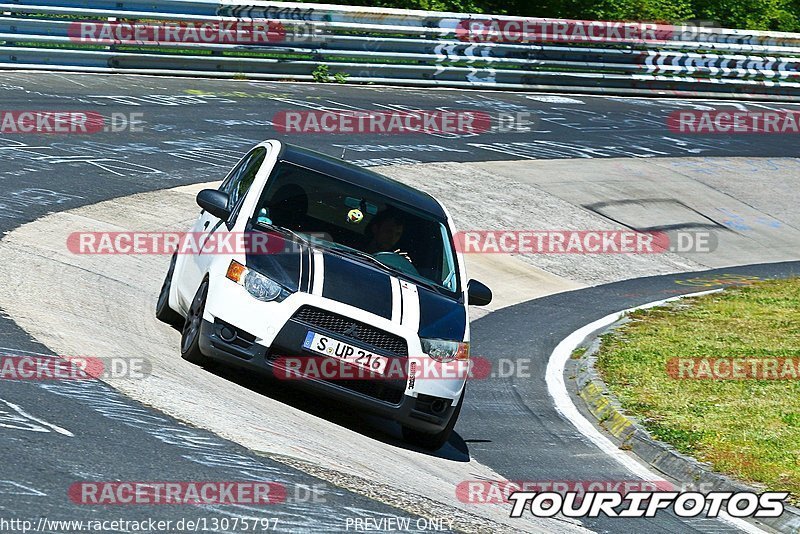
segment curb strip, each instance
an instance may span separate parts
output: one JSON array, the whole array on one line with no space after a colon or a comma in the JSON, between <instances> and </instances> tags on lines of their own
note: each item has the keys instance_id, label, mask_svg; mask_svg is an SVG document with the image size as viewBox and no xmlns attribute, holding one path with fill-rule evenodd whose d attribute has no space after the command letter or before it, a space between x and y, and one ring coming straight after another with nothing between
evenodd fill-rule
<instances>
[{"instance_id":1,"label":"curb strip","mask_svg":"<svg viewBox=\"0 0 800 534\"><path fill-rule=\"evenodd\" d=\"M573 378L577 393L598 424L621 449L631 451L643 461L658 471L675 480L704 488L714 488L707 491L729 491L733 492L748 491L758 493L764 490L712 471L711 466L679 452L671 446L655 439L634 419L625 414L618 401L609 390L595 369L596 355L600 347L600 336L628 321L624 317L612 325L591 335L580 346L587 346L587 341L592 341L588 349L578 360L571 360L566 370L568 377ZM755 520L780 532L791 534L800 534L800 509L786 504L783 515L776 518L759 518Z\"/></svg>"}]
</instances>

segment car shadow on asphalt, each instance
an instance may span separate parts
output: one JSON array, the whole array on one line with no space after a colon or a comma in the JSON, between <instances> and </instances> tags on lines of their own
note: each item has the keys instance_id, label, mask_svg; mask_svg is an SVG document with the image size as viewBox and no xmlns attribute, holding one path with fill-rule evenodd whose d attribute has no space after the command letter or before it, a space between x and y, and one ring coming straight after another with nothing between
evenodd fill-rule
<instances>
[{"instance_id":1,"label":"car shadow on asphalt","mask_svg":"<svg viewBox=\"0 0 800 534\"><path fill-rule=\"evenodd\" d=\"M327 398L289 385L285 382L269 376L256 373L240 368L223 364L212 360L203 368L208 372L255 392L368 437L399 448L418 452L423 454L457 462L470 462L469 447L462 437L454 431L448 443L437 451L431 451L411 445L402 440L400 426L396 423L380 417L352 410L341 410L342 403L327 402Z\"/></svg>"}]
</instances>

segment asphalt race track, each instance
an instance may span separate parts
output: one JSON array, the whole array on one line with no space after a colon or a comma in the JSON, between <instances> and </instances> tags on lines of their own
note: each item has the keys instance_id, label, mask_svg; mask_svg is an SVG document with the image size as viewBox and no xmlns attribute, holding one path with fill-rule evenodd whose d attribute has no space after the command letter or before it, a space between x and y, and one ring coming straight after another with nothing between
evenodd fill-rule
<instances>
[{"instance_id":1,"label":"asphalt race track","mask_svg":"<svg viewBox=\"0 0 800 534\"><path fill-rule=\"evenodd\" d=\"M561 417L542 395L547 389L544 378L548 358L557 344L569 334L583 326L614 312L685 294L725 287L721 275L762 278L797 276L800 271L800 262L746 266L699 273L668 275L630 280L545 297L497 311L473 323L476 354L493 360L515 354L533 354L530 379L509 378L472 381L470 387L471 401L465 409L465 420L457 426L459 434L477 440L469 446L470 454L479 461L491 466L511 480L568 480L583 481L606 480L631 480L631 474L582 438ZM682 520L664 514L657 525L647 519L583 520L585 527L602 532L638 532L653 530L668 532L726 532L725 526L708 519ZM500 397L514 398L514 410L509 410L508 402L498 402ZM690 285L683 284L694 279L701 279Z\"/></svg>"},{"instance_id":2,"label":"asphalt race track","mask_svg":"<svg viewBox=\"0 0 800 534\"><path fill-rule=\"evenodd\" d=\"M796 140L789 135L681 136L668 132L665 117L674 110L740 109L743 104L462 91L143 77L5 73L0 78L0 101L4 110L88 110L105 115L139 113L143 132L103 132L85 136L0 135L0 231L7 233L44 216L139 193L220 180L247 147L266 138L277 137L367 166L408 165L421 163L580 159L590 166L599 158L791 158L798 155ZM421 517L440 517L443 530L515 531L475 505L470 513L414 495L391 495L391 487L371 494L368 487L332 483L336 474L315 472L296 459L270 457L165 415L98 382L67 383L0 382L0 463L0 517L65 519L106 518L179 520L218 517L254 517L276 519L278 530L345 531L347 517L410 518L413 527ZM557 294L504 308L472 322L473 353L494 360L524 356L531 358L531 378L493 378L471 382L467 401L449 448L439 454L454 464L475 461L509 480L628 480L633 476L591 444L555 410L544 383L544 369L555 345L576 329L612 312L673 296L719 287L718 274L780 277L798 273L800 263L778 263L627 280ZM478 135L405 134L356 136L303 133L282 136L270 121L281 110L334 109L475 109L496 113L527 113L531 131L489 132ZM268 507L149 507L127 508L79 505L67 498L69 485L82 480L271 480L288 487L286 503ZM734 532L732 525L717 520L686 520L663 513L651 520L582 519L579 525L597 532ZM52 351L6 316L0 317L0 353L52 355ZM558 520L524 523L527 531L580 531L580 526ZM299 404L302 410L337 421L337 417ZM377 438L400 450L403 444L378 433ZM687 285L686 280L705 277L711 282ZM402 467L414 478L414 462ZM91 317L92 310L75 309L75 313ZM22 282L4 277L3 286ZM426 453L411 450L423 463ZM205 409L224 412L223 404ZM357 425L352 430L375 436ZM46 309L47 298L35 304ZM55 278L40 283L59 285Z\"/></svg>"}]
</instances>

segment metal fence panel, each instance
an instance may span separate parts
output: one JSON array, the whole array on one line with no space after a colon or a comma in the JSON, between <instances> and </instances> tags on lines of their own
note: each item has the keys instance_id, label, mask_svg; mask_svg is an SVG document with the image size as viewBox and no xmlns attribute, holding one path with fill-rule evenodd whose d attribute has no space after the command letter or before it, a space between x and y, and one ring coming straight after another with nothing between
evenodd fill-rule
<instances>
[{"instance_id":1,"label":"metal fence panel","mask_svg":"<svg viewBox=\"0 0 800 534\"><path fill-rule=\"evenodd\" d=\"M35 5L17 0L0 4L0 68L167 74L176 75L311 80L320 64L328 65L330 73L346 74L348 81L409 85L541 90L564 90L616 94L670 94L800 100L800 34L633 23L577 21L314 4L239 0L38 0Z\"/></svg>"}]
</instances>

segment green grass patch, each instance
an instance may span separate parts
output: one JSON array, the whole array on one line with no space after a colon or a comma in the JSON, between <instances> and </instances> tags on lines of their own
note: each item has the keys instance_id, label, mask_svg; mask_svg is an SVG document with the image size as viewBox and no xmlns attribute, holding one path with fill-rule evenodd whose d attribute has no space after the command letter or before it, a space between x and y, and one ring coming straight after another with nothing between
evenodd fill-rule
<instances>
[{"instance_id":1,"label":"green grass patch","mask_svg":"<svg viewBox=\"0 0 800 534\"><path fill-rule=\"evenodd\" d=\"M637 417L654 436L703 461L710 462L716 470L751 483L759 483L774 491L790 491L793 503L800 503L800 379L770 380L748 378L735 380L712 379L698 380L673 378L666 369L670 358L800 358L800 278L760 282L747 287L730 288L724 292L676 302L665 306L632 313L630 322L604 337L596 365L603 378L629 414Z\"/></svg>"},{"instance_id":2,"label":"green grass patch","mask_svg":"<svg viewBox=\"0 0 800 534\"><path fill-rule=\"evenodd\" d=\"M572 353L570 357L571 359L576 360L580 359L587 352L588 348L586 347L577 347Z\"/></svg>"}]
</instances>

